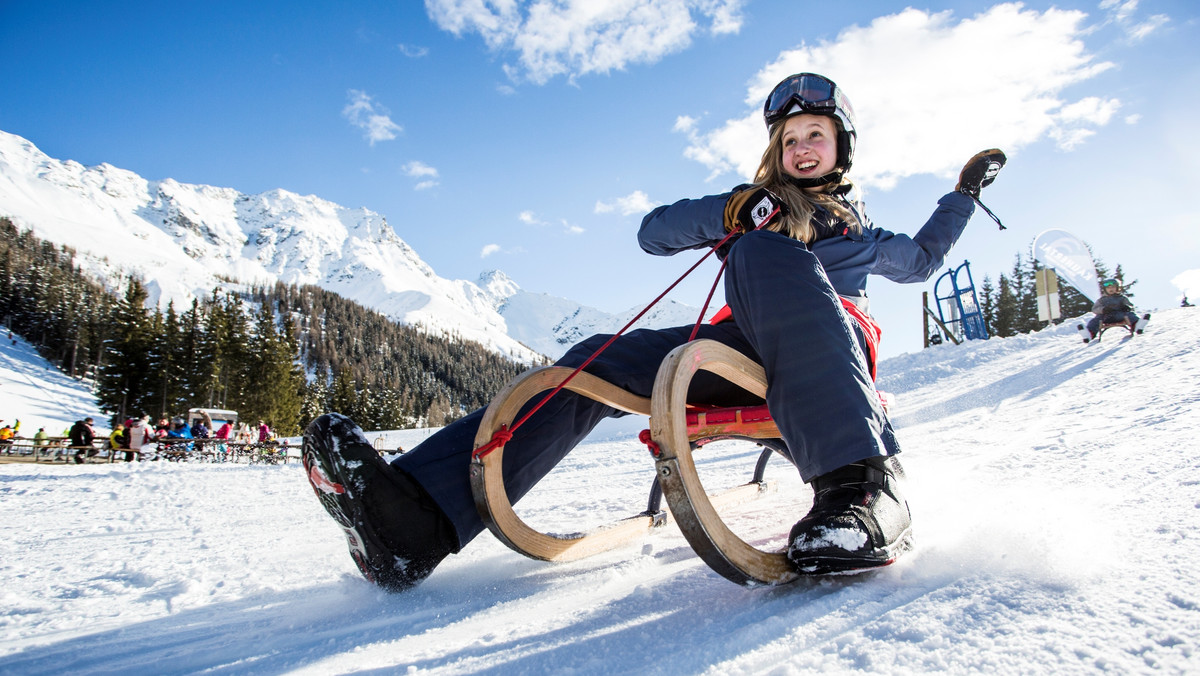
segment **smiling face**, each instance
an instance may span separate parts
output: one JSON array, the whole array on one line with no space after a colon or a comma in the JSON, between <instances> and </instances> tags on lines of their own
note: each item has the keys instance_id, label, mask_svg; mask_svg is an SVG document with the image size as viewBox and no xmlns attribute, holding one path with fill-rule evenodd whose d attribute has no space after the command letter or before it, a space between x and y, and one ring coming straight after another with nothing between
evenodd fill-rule
<instances>
[{"instance_id":1,"label":"smiling face","mask_svg":"<svg viewBox=\"0 0 1200 676\"><path fill-rule=\"evenodd\" d=\"M818 178L826 175L836 168L837 155L836 126L832 118L807 113L794 116L786 120L783 133L783 170L789 175L795 178Z\"/></svg>"}]
</instances>

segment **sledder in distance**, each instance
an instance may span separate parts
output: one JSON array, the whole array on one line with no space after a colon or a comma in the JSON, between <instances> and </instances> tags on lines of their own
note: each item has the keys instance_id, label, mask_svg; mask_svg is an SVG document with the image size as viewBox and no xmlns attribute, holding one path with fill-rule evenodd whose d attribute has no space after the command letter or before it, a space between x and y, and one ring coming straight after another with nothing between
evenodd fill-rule
<instances>
[{"instance_id":1,"label":"sledder in distance","mask_svg":"<svg viewBox=\"0 0 1200 676\"><path fill-rule=\"evenodd\" d=\"M1151 315L1147 313L1136 319L1136 324L1132 325L1127 321L1121 321L1113 323L1101 323L1098 332L1094 334L1082 323L1078 324L1077 328L1085 345L1093 341L1099 343L1102 337L1107 330L1115 327L1122 327L1126 329L1127 333L1122 340L1128 340L1134 336L1143 334L1150 321Z\"/></svg>"},{"instance_id":2,"label":"sledder in distance","mask_svg":"<svg viewBox=\"0 0 1200 676\"><path fill-rule=\"evenodd\" d=\"M1149 323L1150 314L1144 314L1140 317L1134 313L1134 306L1124 294L1120 281L1113 279L1107 279L1102 282L1103 295L1095 302L1092 310L1095 316L1085 324L1081 323L1076 326L1084 343L1089 343L1094 339L1098 341L1108 329L1120 326L1128 331L1126 338L1142 334Z\"/></svg>"}]
</instances>

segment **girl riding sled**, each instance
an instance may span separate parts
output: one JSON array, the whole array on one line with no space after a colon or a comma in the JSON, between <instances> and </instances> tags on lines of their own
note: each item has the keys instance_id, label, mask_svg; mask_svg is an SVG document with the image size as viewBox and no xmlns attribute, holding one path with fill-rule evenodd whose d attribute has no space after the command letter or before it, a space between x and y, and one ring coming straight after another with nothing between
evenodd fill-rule
<instances>
[{"instance_id":1,"label":"girl riding sled","mask_svg":"<svg viewBox=\"0 0 1200 676\"><path fill-rule=\"evenodd\" d=\"M865 281L873 273L904 284L927 281L966 227L982 187L991 183L1006 158L1000 150L981 151L965 165L954 191L942 197L928 222L912 237L877 228L848 197L857 131L851 104L834 82L818 74L800 73L777 84L763 106L769 140L754 181L726 193L661 206L644 217L638 237L643 250L657 256L710 247L735 234L719 251L726 263L725 284L728 320L699 326L695 337L719 341L762 364L768 381L766 403L779 428L790 459L815 493L812 508L791 528L787 556L799 573L835 573L887 565L911 547L911 517L900 487L899 445L873 384L874 363L879 331L870 316ZM305 432L303 458L310 482L326 510L344 528L355 563L367 578L389 591L404 590L426 578L446 556L459 551L485 528L473 500L468 471L483 409L454 422L387 465L351 420L334 413L317 418ZM604 418L625 414L589 398L563 389L527 420L505 445L505 487L515 504ZM658 367L668 352L690 340L694 326L638 330L619 337L584 370L640 396L650 396ZM687 400L725 407L760 403L743 390L708 372L698 373ZM612 337L596 335L571 348L556 365L576 368Z\"/></svg>"}]
</instances>

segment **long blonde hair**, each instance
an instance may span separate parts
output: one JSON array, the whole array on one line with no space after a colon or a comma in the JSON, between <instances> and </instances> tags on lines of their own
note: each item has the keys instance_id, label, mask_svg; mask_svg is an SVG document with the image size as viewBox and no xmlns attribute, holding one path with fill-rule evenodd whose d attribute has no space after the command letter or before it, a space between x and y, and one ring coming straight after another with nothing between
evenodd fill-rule
<instances>
[{"instance_id":1,"label":"long blonde hair","mask_svg":"<svg viewBox=\"0 0 1200 676\"><path fill-rule=\"evenodd\" d=\"M764 152L753 185L767 188L783 199L791 209L791 213L783 219L777 219L765 227L769 230L776 231L808 244L814 242L817 233L811 221L819 205L844 222L856 233L861 232L862 226L855 214L845 203L829 194L833 189L845 186L846 191L854 186L844 175L840 184L832 184L812 189L804 189L797 186L790 180L783 167L783 141L784 121L780 121L770 128L768 145Z\"/></svg>"}]
</instances>

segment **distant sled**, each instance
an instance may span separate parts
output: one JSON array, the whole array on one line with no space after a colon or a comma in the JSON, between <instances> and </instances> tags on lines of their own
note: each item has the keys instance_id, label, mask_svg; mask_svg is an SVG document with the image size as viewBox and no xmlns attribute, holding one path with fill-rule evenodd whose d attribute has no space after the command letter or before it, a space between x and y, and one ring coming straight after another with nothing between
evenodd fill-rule
<instances>
[{"instance_id":1,"label":"distant sled","mask_svg":"<svg viewBox=\"0 0 1200 676\"><path fill-rule=\"evenodd\" d=\"M1084 343L1089 343L1093 341L1100 342L1105 333L1110 329L1118 327L1124 328L1127 331L1123 338L1127 339L1131 338L1135 335L1141 335L1149 325L1151 315L1148 313L1143 315L1136 323L1136 328L1132 326L1126 321L1115 323L1102 323L1098 333L1093 339L1085 324L1081 323L1077 324L1077 328Z\"/></svg>"}]
</instances>

